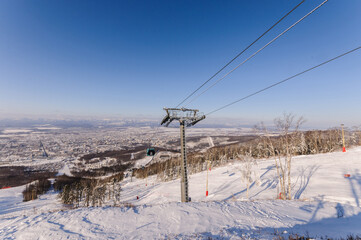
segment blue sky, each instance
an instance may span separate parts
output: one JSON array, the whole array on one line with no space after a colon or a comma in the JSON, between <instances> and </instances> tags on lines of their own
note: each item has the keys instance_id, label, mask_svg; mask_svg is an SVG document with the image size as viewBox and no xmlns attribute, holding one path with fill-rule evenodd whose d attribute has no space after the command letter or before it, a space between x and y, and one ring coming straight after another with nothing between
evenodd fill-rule
<instances>
[{"instance_id":1,"label":"blue sky","mask_svg":"<svg viewBox=\"0 0 361 240\"><path fill-rule=\"evenodd\" d=\"M60 116L65 115L84 116L163 117L163 107L174 107L190 93L299 2L294 0L222 1L89 1L1 0L0 5L0 118L12 116ZM312 15L226 78L188 107L197 108L206 113L266 86L290 76L361 45L361 0L330 0ZM255 123L261 121L269 121L285 112L302 115L308 120L308 124L334 126L342 122L351 125L361 125L361 113L358 109L361 102L361 50L277 87L214 114L211 118L233 118L245 123ZM307 0L299 8L231 65L228 71L323 1Z\"/></svg>"}]
</instances>

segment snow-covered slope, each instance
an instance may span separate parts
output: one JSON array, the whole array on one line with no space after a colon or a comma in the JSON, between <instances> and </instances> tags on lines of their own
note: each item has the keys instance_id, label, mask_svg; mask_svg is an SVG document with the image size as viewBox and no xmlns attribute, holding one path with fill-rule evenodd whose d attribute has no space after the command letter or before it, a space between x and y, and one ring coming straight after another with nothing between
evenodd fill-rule
<instances>
[{"instance_id":1,"label":"snow-covered slope","mask_svg":"<svg viewBox=\"0 0 361 240\"><path fill-rule=\"evenodd\" d=\"M58 194L52 190L51 190L46 194L39 196L39 198L33 201L23 202L23 196L21 192L25 190L25 186L13 187L15 188L4 189L0 190L0 222L2 223L4 219L8 219L14 217L22 215L31 215L33 214L54 211L64 208L58 199ZM0 229L3 227L0 223Z\"/></svg>"},{"instance_id":2,"label":"snow-covered slope","mask_svg":"<svg viewBox=\"0 0 361 240\"><path fill-rule=\"evenodd\" d=\"M361 230L357 230L361 224L361 209L350 206L341 206L345 214L343 218L337 218L337 204L324 202L279 201L273 200L269 201L246 202L240 201L232 202L205 202L184 204L178 203L172 203L150 206L140 206L133 208L115 208L111 207L79 209L10 218L2 221L0 237L5 238L28 239L161 239L165 238L174 239L205 238L209 237L218 238L232 238L237 239L241 236L254 239L274 239L274 232L279 232L281 236L287 233L309 234L311 236L346 236L350 233L361 234Z\"/></svg>"},{"instance_id":3,"label":"snow-covered slope","mask_svg":"<svg viewBox=\"0 0 361 240\"><path fill-rule=\"evenodd\" d=\"M294 157L292 161L292 191L294 199L305 200L317 200L321 198L326 201L330 201L344 203L360 207L361 189L361 148L354 148L345 153L341 152ZM245 181L243 180L241 171L244 166L242 163L234 163L227 166L212 169L209 173L209 196L205 197L206 189L206 171L189 176L189 190L192 201L198 201L245 200L247 195ZM158 182L154 175L146 180L136 180L131 183L129 178L124 181L123 185L122 200L134 204L155 204L171 202L176 202L180 200L180 185L179 180L168 182ZM274 199L278 197L276 170L274 166L274 160L258 161L258 166L254 166L254 170L257 172L253 177L254 180L260 179L258 185L255 180L250 186L249 195L249 200L261 200ZM351 174L351 178L345 178L343 174ZM139 200L135 201L136 196L139 196Z\"/></svg>"},{"instance_id":4,"label":"snow-covered slope","mask_svg":"<svg viewBox=\"0 0 361 240\"><path fill-rule=\"evenodd\" d=\"M7 239L127 239L194 239L215 238L238 239L242 237L246 239L273 239L278 234L285 237L289 234L300 234L312 237L345 237L350 234L361 236L361 148L354 148L345 153L340 152L316 155L294 157L292 164L292 189L294 200L290 201L277 200L277 179L272 160L259 161L253 179L259 181L254 181L250 187L248 201L246 187L241 172L243 166L240 162L213 169L209 174L209 196L205 198L206 172L191 175L189 180L192 203L180 203L180 185L179 180L168 182L158 182L154 176L144 180L126 178L122 183L121 200L136 206L131 208L108 207L98 208L87 208L57 211L61 206L55 197L55 193L51 192L34 201L23 203L21 196L22 187L0 190L0 239ZM343 174L350 174L351 178L345 178Z\"/></svg>"}]
</instances>

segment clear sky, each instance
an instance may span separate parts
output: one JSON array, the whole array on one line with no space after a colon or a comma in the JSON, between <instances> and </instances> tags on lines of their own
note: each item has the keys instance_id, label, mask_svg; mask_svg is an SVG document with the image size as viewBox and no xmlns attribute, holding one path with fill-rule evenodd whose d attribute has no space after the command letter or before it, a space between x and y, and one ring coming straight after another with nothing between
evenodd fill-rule
<instances>
[{"instance_id":1,"label":"clear sky","mask_svg":"<svg viewBox=\"0 0 361 240\"><path fill-rule=\"evenodd\" d=\"M39 115L110 116L130 116L162 117L164 107L174 107L288 11L292 9L301 0L205 1L136 1L103 1L79 0L59 1L37 0L0 0L0 118L18 115ZM190 105L206 113L264 87L361 45L361 0L330 0L325 5ZM251 123L270 120L286 112L304 116L310 124L335 126L342 122L354 125L361 125L361 50L254 97L216 113L212 117L240 118L240 122ZM232 65L228 71L323 1L324 0L307 0L301 6Z\"/></svg>"}]
</instances>

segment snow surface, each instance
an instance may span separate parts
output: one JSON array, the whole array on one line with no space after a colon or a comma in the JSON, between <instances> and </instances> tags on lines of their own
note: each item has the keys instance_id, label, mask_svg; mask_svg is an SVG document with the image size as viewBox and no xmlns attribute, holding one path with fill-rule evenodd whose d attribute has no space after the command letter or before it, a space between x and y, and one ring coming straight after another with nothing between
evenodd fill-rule
<instances>
[{"instance_id":1,"label":"snow surface","mask_svg":"<svg viewBox=\"0 0 361 240\"><path fill-rule=\"evenodd\" d=\"M12 133L27 133L32 131L33 130L25 129L5 129L7 130L3 130L4 135L5 134Z\"/></svg>"},{"instance_id":2,"label":"snow surface","mask_svg":"<svg viewBox=\"0 0 361 240\"><path fill-rule=\"evenodd\" d=\"M212 137L210 136L209 135L208 139L210 147L214 147L214 143Z\"/></svg>"},{"instance_id":3,"label":"snow surface","mask_svg":"<svg viewBox=\"0 0 361 240\"><path fill-rule=\"evenodd\" d=\"M57 127L36 127L36 129L41 130L58 130L62 128Z\"/></svg>"},{"instance_id":4,"label":"snow surface","mask_svg":"<svg viewBox=\"0 0 361 240\"><path fill-rule=\"evenodd\" d=\"M0 162L0 165L3 166L33 166L31 167L40 166L41 168L41 165L54 164L61 163L65 161L68 161L68 159L64 159L63 157L53 157L47 158L37 157L39 158L34 158L32 159L19 161L13 162Z\"/></svg>"},{"instance_id":5,"label":"snow surface","mask_svg":"<svg viewBox=\"0 0 361 240\"><path fill-rule=\"evenodd\" d=\"M146 165L152 161L155 156L147 156L147 157L137 160L134 165L135 168L141 168L141 167Z\"/></svg>"},{"instance_id":6,"label":"snow surface","mask_svg":"<svg viewBox=\"0 0 361 240\"><path fill-rule=\"evenodd\" d=\"M205 197L206 172L190 175L189 180L191 203L180 203L180 179L168 182L159 182L154 175L145 180L126 178L122 183L121 201L134 205L134 207L114 207L67 209L61 205L54 192L50 192L33 201L23 203L21 193L24 187L0 190L0 239L200 239L274 239L279 235L287 237L290 233L318 238L327 236L335 238L352 234L361 236L361 147L349 150L345 153L340 152L324 154L294 157L292 164L293 201L276 200L278 185L273 160L260 161L253 169L259 172L255 174L249 192L249 199L246 199L246 185L241 175L242 163L236 163L213 169L209 174L209 196ZM350 178L343 177L345 173L351 174Z\"/></svg>"},{"instance_id":7,"label":"snow surface","mask_svg":"<svg viewBox=\"0 0 361 240\"><path fill-rule=\"evenodd\" d=\"M23 186L0 190L0 239L2 239L3 223L4 220L9 219L20 216L31 215L46 212L58 210L64 208L58 199L58 194L52 190L47 193L47 194L39 196L39 198L33 201L23 202L23 198L22 191L25 190L25 185Z\"/></svg>"},{"instance_id":8,"label":"snow surface","mask_svg":"<svg viewBox=\"0 0 361 240\"><path fill-rule=\"evenodd\" d=\"M72 176L73 176L71 173L70 169L69 168L68 164L64 164L63 168L58 171L57 176L63 175Z\"/></svg>"}]
</instances>

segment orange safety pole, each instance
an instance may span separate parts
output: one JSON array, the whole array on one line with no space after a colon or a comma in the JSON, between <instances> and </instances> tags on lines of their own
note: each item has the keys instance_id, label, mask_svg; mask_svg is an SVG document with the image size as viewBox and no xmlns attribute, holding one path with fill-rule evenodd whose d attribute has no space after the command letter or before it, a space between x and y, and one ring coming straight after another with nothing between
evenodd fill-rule
<instances>
[{"instance_id":1,"label":"orange safety pole","mask_svg":"<svg viewBox=\"0 0 361 240\"><path fill-rule=\"evenodd\" d=\"M345 124L341 124L342 132L343 147L343 150L341 151L346 152L345 144L344 131L344 127L343 129L344 125Z\"/></svg>"}]
</instances>

